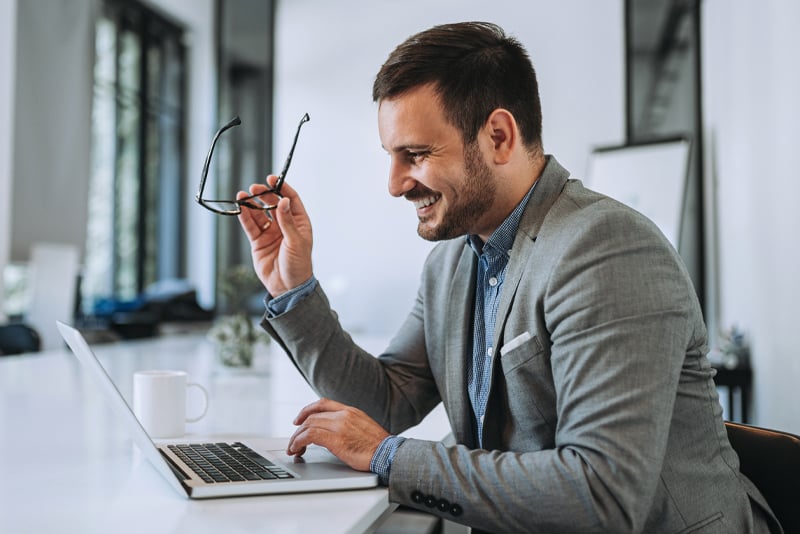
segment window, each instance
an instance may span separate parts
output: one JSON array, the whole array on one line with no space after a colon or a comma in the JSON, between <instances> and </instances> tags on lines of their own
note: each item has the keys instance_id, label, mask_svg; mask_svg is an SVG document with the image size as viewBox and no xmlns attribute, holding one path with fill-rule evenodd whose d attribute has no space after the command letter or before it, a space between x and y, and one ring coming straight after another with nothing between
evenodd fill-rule
<instances>
[{"instance_id":1,"label":"window","mask_svg":"<svg viewBox=\"0 0 800 534\"><path fill-rule=\"evenodd\" d=\"M86 258L81 290L84 313L90 313L99 300L129 301L134 299L149 285L160 280L181 277L184 273L182 200L184 196L184 80L186 71L182 29L137 2L106 0L96 24L93 109L92 116L92 162L89 192L89 207Z\"/></svg>"}]
</instances>

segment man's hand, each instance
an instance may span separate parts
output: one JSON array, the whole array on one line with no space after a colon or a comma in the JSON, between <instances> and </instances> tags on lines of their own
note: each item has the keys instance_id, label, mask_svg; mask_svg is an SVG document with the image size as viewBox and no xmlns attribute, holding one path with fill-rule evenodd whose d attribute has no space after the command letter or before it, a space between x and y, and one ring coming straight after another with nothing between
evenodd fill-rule
<instances>
[{"instance_id":1,"label":"man's hand","mask_svg":"<svg viewBox=\"0 0 800 534\"><path fill-rule=\"evenodd\" d=\"M301 200L294 189L284 181L280 193L285 197L279 200L277 209L268 213L244 207L238 218L251 244L251 253L255 272L272 297L276 297L310 279L313 273L312 268L311 255L313 240L310 220ZM257 194L268 189L264 184L255 184L250 187L250 194ZM266 181L273 185L278 178L271 174ZM238 192L237 198L244 198L248 193Z\"/></svg>"},{"instance_id":2,"label":"man's hand","mask_svg":"<svg viewBox=\"0 0 800 534\"><path fill-rule=\"evenodd\" d=\"M290 439L287 449L289 455L302 456L308 445L314 444L324 447L352 468L362 471L369 471L371 460L380 443L390 434L362 411L335 401L323 398L303 408L294 421L298 428Z\"/></svg>"}]
</instances>

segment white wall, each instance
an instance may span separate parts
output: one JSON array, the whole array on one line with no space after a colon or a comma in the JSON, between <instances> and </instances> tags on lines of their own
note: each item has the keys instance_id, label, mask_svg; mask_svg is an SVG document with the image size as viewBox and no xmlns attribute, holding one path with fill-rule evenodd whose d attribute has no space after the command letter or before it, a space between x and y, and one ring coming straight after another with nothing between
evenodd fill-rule
<instances>
[{"instance_id":1,"label":"white wall","mask_svg":"<svg viewBox=\"0 0 800 534\"><path fill-rule=\"evenodd\" d=\"M315 270L345 325L355 331L379 334L393 333L409 311L416 292L421 265L431 245L416 235L416 218L412 207L405 200L392 198L387 191L388 157L381 148L377 133L377 109L371 98L373 78L393 48L407 37L436 24L467 20L486 20L500 24L527 47L539 78L543 110L545 148L576 175L583 175L591 145L622 143L624 136L624 43L622 1L618 0L510 1L444 0L364 1L293 0L279 2L276 21L275 168L282 163L301 113L308 112L312 121L304 127L288 179L300 192L314 224Z\"/></svg>"},{"instance_id":2,"label":"white wall","mask_svg":"<svg viewBox=\"0 0 800 534\"><path fill-rule=\"evenodd\" d=\"M10 212L12 188L12 168L14 109L14 76L16 60L16 17L17 0L0 0L0 117L4 117L0 122L0 322L5 321L4 308L4 295L3 272L9 258L10 250L10 234L11 216Z\"/></svg>"},{"instance_id":3,"label":"white wall","mask_svg":"<svg viewBox=\"0 0 800 534\"><path fill-rule=\"evenodd\" d=\"M800 73L797 56L800 49L800 3L787 0L767 0L759 2L720 0L704 0L703 5L703 81L705 134L708 188L716 191L718 238L718 307L720 327L740 326L750 337L755 375L755 422L800 433L800 413L795 409L800 401L797 384L800 379L800 345L797 334L797 302L800 297L800 249L798 235L800 224L800 180L797 175L800 168Z\"/></svg>"},{"instance_id":4,"label":"white wall","mask_svg":"<svg viewBox=\"0 0 800 534\"><path fill-rule=\"evenodd\" d=\"M17 4L16 68L13 77L15 84L13 135L13 178L11 214L11 260L16 261L29 261L32 245L43 242L72 245L82 252L85 243L90 166L92 83L94 36L93 30L94 8L93 1L51 2L44 0L26 0Z\"/></svg>"}]
</instances>

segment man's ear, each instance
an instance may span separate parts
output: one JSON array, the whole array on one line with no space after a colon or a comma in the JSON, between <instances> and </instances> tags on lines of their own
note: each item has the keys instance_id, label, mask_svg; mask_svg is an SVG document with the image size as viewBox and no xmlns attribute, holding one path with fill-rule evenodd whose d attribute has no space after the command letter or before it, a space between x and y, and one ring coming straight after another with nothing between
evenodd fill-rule
<instances>
[{"instance_id":1,"label":"man's ear","mask_svg":"<svg viewBox=\"0 0 800 534\"><path fill-rule=\"evenodd\" d=\"M503 164L509 161L514 150L519 142L516 122L513 116L509 111L502 108L498 108L493 111L487 119L485 127L491 140L492 157L495 164Z\"/></svg>"}]
</instances>

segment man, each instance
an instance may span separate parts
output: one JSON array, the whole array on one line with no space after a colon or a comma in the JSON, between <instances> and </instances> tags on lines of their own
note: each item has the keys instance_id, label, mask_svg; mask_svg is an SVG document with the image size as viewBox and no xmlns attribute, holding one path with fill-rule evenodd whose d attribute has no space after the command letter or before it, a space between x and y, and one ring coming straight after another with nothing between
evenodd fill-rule
<instances>
[{"instance_id":1,"label":"man","mask_svg":"<svg viewBox=\"0 0 800 534\"><path fill-rule=\"evenodd\" d=\"M463 23L436 27L409 38L392 53L378 74L373 88L382 145L390 156L389 192L415 204L421 237L439 242L426 261L415 306L384 354L375 359L355 345L340 325L311 269L311 222L296 191L286 183L273 220L266 211L244 210L239 219L251 243L254 265L270 296L262 326L283 346L305 378L323 398L300 411L287 453L301 455L309 444L323 445L353 468L378 472L393 501L492 532L764 532L773 518L757 489L738 470L738 460L727 439L706 353L706 333L693 287L678 255L652 223L629 208L585 188L543 150L537 80L529 58L520 44L489 23ZM397 436L422 418L443 401L457 443L453 446ZM263 183L250 188L251 195L269 190Z\"/></svg>"}]
</instances>

